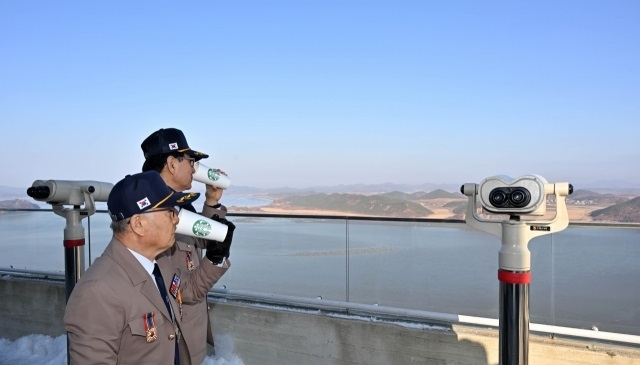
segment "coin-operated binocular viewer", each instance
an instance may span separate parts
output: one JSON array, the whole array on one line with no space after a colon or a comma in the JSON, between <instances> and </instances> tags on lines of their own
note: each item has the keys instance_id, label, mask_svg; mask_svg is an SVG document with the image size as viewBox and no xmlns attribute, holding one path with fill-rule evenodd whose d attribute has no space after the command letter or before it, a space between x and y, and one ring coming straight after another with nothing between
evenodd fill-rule
<instances>
[{"instance_id":1,"label":"coin-operated binocular viewer","mask_svg":"<svg viewBox=\"0 0 640 365\"><path fill-rule=\"evenodd\" d=\"M82 219L95 213L96 209L95 202L99 201L106 202L114 184L103 182L93 181L44 180L36 180L26 192L29 196L38 201L43 201L51 205L54 213L66 218L66 225L64 229L65 269L66 299L68 299L75 285L84 271L84 251L85 239L84 228L81 223Z\"/></svg>"},{"instance_id":2,"label":"coin-operated binocular viewer","mask_svg":"<svg viewBox=\"0 0 640 365\"><path fill-rule=\"evenodd\" d=\"M573 192L573 186L567 182L550 184L540 175L527 175L515 179L505 176L495 176L484 179L480 184L468 183L461 186L461 192L469 198L466 214L466 224L475 229L497 236L502 242L499 254L499 263L498 278L500 283L499 346L499 365L528 365L529 324L529 286L531 279L531 261L527 243L534 237L564 230L569 224L565 198ZM556 215L547 221L546 219L525 221L520 216L546 216L547 195L556 195ZM492 219L480 216L477 205L479 199L483 213L507 215L510 217L504 220Z\"/></svg>"}]
</instances>

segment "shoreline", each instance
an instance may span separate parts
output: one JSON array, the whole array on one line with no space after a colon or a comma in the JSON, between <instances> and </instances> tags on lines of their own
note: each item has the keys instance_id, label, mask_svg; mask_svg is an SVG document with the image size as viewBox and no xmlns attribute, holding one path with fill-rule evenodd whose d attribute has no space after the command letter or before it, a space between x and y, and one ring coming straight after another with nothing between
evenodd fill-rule
<instances>
[{"instance_id":1,"label":"shoreline","mask_svg":"<svg viewBox=\"0 0 640 365\"><path fill-rule=\"evenodd\" d=\"M241 207L233 206L229 207L229 212L250 213L283 214L282 215L290 214L295 215L318 215L341 216L361 216L384 217L391 217L382 215L370 215L339 211L304 208L291 208L275 207L268 205L267 206L249 207ZM595 210L601 209L607 207L598 205L590 206L573 206L569 205L567 208L570 222L599 222L592 219L589 214ZM424 217L406 217L409 218L443 219L465 219L461 217L457 218L456 214L450 209L439 207L432 207L426 206L434 213ZM555 214L555 206L548 206L547 210L548 214L541 218L547 219L552 218Z\"/></svg>"}]
</instances>

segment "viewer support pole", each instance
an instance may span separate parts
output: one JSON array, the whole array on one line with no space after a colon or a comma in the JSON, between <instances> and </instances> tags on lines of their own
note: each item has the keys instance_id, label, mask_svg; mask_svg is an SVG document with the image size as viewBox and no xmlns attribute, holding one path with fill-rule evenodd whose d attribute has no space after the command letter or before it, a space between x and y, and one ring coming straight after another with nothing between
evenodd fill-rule
<instances>
[{"instance_id":1,"label":"viewer support pole","mask_svg":"<svg viewBox=\"0 0 640 365\"><path fill-rule=\"evenodd\" d=\"M84 228L80 220L87 217L95 212L95 206L93 200L91 199L86 202L88 209L80 209L79 205L69 209L65 208L61 205L53 205L53 209L54 213L65 218L66 222L64 230L64 237L63 244L65 252L65 282L66 298L65 303L68 302L70 296L76 284L80 279L84 271L84 255L85 239ZM67 336L67 364L70 365L69 349L70 344Z\"/></svg>"},{"instance_id":2,"label":"viewer support pole","mask_svg":"<svg viewBox=\"0 0 640 365\"><path fill-rule=\"evenodd\" d=\"M516 275L529 274L529 272L521 273L503 271L499 271L500 285L500 301L499 336L500 364L515 364L528 365L529 317L529 283L512 283L500 278L501 274Z\"/></svg>"},{"instance_id":3,"label":"viewer support pole","mask_svg":"<svg viewBox=\"0 0 640 365\"><path fill-rule=\"evenodd\" d=\"M63 243L65 252L65 277L66 301L68 301L70 294L84 271L84 251L85 241L84 228L81 223L82 215L88 214L79 210L65 210L66 225L64 229L64 239Z\"/></svg>"},{"instance_id":4,"label":"viewer support pole","mask_svg":"<svg viewBox=\"0 0 640 365\"><path fill-rule=\"evenodd\" d=\"M499 265L498 276L500 288L499 296L500 302L499 325L499 333L500 365L528 365L529 325L530 320L529 309L530 304L529 297L529 287L531 279L530 264L530 252L527 247L528 243L526 236L527 225L515 219L502 223L502 235L503 241L499 256Z\"/></svg>"}]
</instances>

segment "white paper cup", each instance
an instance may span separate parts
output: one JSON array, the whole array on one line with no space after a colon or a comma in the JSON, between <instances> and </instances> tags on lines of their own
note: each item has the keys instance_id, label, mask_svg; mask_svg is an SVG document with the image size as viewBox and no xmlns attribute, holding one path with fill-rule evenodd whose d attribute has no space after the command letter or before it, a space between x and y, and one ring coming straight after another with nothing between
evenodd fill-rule
<instances>
[{"instance_id":1,"label":"white paper cup","mask_svg":"<svg viewBox=\"0 0 640 365\"><path fill-rule=\"evenodd\" d=\"M229 177L219 172L215 169L209 167L205 165L200 162L195 162L194 166L195 172L193 175L193 180L206 184L215 186L219 188L225 189L230 186L230 181Z\"/></svg>"},{"instance_id":2,"label":"white paper cup","mask_svg":"<svg viewBox=\"0 0 640 365\"><path fill-rule=\"evenodd\" d=\"M176 234L182 234L199 238L218 241L224 241L229 227L226 225L185 209L180 209L178 216L179 218L179 222L176 228Z\"/></svg>"}]
</instances>

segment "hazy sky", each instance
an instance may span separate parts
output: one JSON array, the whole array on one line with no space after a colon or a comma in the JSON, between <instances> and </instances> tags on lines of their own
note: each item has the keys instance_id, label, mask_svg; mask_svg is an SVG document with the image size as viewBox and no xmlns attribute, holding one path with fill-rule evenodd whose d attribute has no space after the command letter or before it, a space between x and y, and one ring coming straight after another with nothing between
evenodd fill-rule
<instances>
[{"instance_id":1,"label":"hazy sky","mask_svg":"<svg viewBox=\"0 0 640 365\"><path fill-rule=\"evenodd\" d=\"M551 182L568 181L577 187L615 179L640 187L640 3L636 1L404 1L400 0L246 1L29 1L0 1L0 119L3 138L0 185L26 187L37 179L93 180L112 182L139 171L143 162L140 142L158 128L177 127L184 131L191 147L211 155L205 164L227 171L234 185L265 187L299 187L361 183L476 183L489 176L539 174Z\"/></svg>"}]
</instances>

